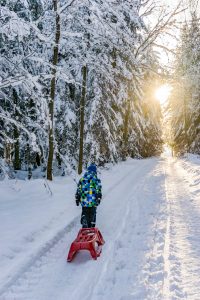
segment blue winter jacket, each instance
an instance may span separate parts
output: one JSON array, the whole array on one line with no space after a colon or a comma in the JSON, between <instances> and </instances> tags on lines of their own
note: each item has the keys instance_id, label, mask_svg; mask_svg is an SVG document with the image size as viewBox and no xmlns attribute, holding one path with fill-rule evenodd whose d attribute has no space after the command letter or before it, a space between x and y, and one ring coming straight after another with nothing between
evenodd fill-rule
<instances>
[{"instance_id":1,"label":"blue winter jacket","mask_svg":"<svg viewBox=\"0 0 200 300\"><path fill-rule=\"evenodd\" d=\"M102 191L102 189L101 182L99 178L97 178L97 174L95 172L87 171L84 175L79 181L77 189L77 194L78 194L80 198L80 202L83 207L94 207L98 205L97 200L98 195L100 195Z\"/></svg>"}]
</instances>

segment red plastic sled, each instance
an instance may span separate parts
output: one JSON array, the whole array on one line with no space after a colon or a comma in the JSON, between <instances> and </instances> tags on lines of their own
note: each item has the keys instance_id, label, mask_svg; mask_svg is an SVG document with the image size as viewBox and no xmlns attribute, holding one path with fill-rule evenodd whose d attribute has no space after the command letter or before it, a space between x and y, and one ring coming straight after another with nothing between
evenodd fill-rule
<instances>
[{"instance_id":1,"label":"red plastic sled","mask_svg":"<svg viewBox=\"0 0 200 300\"><path fill-rule=\"evenodd\" d=\"M73 258L77 251L82 250L89 250L91 254L92 258L96 260L100 255L102 250L102 246L105 242L103 238L101 233L98 228L81 228L76 238L71 245L68 255L67 260L69 262L71 262Z\"/></svg>"}]
</instances>

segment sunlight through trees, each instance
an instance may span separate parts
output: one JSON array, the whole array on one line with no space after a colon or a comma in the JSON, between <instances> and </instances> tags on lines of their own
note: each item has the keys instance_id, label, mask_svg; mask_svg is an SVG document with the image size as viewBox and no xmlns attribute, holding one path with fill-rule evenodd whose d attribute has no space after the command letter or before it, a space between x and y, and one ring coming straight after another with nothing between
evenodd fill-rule
<instances>
[{"instance_id":1,"label":"sunlight through trees","mask_svg":"<svg viewBox=\"0 0 200 300\"><path fill-rule=\"evenodd\" d=\"M1 3L0 34L1 57L0 74L0 159L2 175L8 167L11 173L22 170L28 173L30 179L33 171L39 168L41 174L51 180L54 174L64 174L79 169L79 173L91 161L103 166L106 162L117 162L128 157L145 157L161 154L163 141L162 128L162 116L168 132L165 137L178 153L186 151L199 151L199 121L200 117L199 98L199 17L197 13L198 2L193 1L176 3L173 7L154 0L140 1L104 1L72 0L67 2L58 0L3 1ZM163 64L165 55L173 57L171 65ZM162 115L161 110L166 104L169 96L169 106ZM190 13L190 19L183 21L180 17L186 14ZM177 49L172 48L176 43ZM86 69L84 77L82 71ZM180 30L181 34L176 34Z\"/></svg>"}]
</instances>

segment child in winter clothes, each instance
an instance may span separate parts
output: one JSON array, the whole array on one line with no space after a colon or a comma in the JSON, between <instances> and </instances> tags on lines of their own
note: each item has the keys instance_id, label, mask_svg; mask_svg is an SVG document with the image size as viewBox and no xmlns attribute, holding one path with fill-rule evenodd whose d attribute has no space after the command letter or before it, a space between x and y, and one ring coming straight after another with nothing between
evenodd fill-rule
<instances>
[{"instance_id":1,"label":"child in winter clothes","mask_svg":"<svg viewBox=\"0 0 200 300\"><path fill-rule=\"evenodd\" d=\"M97 176L97 170L96 165L92 164L87 168L87 169L86 173L84 175L79 181L75 198L76 198L76 205L78 206L80 202L82 207L81 223L83 228L88 228L95 227L96 221L96 208L100 203L102 196L102 191L101 182L99 178Z\"/></svg>"}]
</instances>

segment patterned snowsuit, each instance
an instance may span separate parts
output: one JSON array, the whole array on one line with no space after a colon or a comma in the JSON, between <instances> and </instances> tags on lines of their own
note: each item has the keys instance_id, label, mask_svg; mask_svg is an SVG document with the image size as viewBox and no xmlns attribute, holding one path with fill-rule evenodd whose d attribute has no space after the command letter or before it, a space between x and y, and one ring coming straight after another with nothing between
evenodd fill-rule
<instances>
[{"instance_id":1,"label":"patterned snowsuit","mask_svg":"<svg viewBox=\"0 0 200 300\"><path fill-rule=\"evenodd\" d=\"M82 209L81 223L84 229L85 228L95 227L96 221L96 207L97 207L99 203L99 199L101 198L101 192L102 188L101 186L101 182L99 178L97 178L97 174L95 172L87 171L84 175L79 181L76 194L76 199L79 199L80 203L81 203Z\"/></svg>"}]
</instances>

